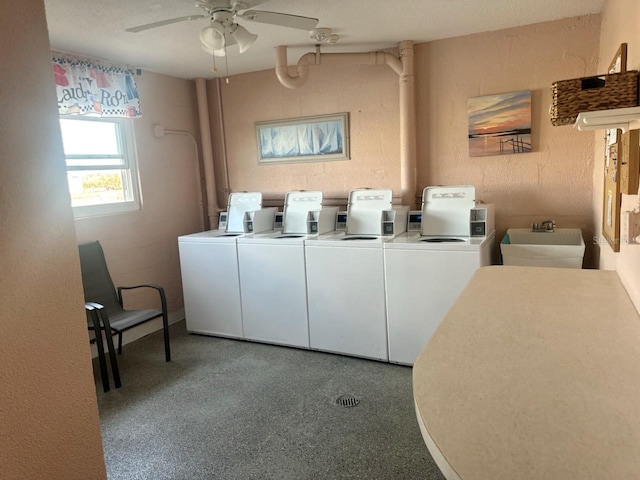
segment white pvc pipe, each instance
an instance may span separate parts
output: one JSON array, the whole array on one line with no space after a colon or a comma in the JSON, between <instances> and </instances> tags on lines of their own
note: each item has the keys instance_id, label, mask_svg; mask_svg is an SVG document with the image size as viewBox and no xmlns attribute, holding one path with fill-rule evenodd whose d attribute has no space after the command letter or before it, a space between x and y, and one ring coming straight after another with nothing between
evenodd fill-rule
<instances>
[{"instance_id":1,"label":"white pvc pipe","mask_svg":"<svg viewBox=\"0 0 640 480\"><path fill-rule=\"evenodd\" d=\"M290 75L289 71L286 46L276 46L276 63L275 72L277 77L283 86L293 89L301 87L308 80L308 65L312 63L315 55L311 53L306 54L300 58L296 67L296 75Z\"/></svg>"},{"instance_id":2,"label":"white pvc pipe","mask_svg":"<svg viewBox=\"0 0 640 480\"><path fill-rule=\"evenodd\" d=\"M309 70L308 65L337 65L354 64L377 65L386 65L393 69L398 75L402 75L403 67L399 59L389 53L383 52L353 53L309 53L302 56L295 67L296 71L295 75L291 75L287 61L287 46L276 46L276 65L275 69L276 75L280 82L287 88L298 88L305 84L308 78Z\"/></svg>"},{"instance_id":3,"label":"white pvc pipe","mask_svg":"<svg viewBox=\"0 0 640 480\"><path fill-rule=\"evenodd\" d=\"M377 51L378 52L356 53L342 53L318 54L319 60L319 64L324 65L364 64L365 65L388 65L396 74L401 75L403 68L401 62L393 55L389 53Z\"/></svg>"},{"instance_id":4,"label":"white pvc pipe","mask_svg":"<svg viewBox=\"0 0 640 480\"><path fill-rule=\"evenodd\" d=\"M288 88L299 88L306 83L309 73L309 65L337 65L352 64L387 65L399 75L400 115L400 144L401 192L403 204L413 207L415 203L416 177L416 125L415 102L415 87L413 53L413 41L403 41L399 43L400 59L389 53L383 52L353 53L320 53L319 49L314 53L308 53L302 56L295 67L295 75L291 74L287 61L287 46L276 46L276 75L282 85Z\"/></svg>"},{"instance_id":5,"label":"white pvc pipe","mask_svg":"<svg viewBox=\"0 0 640 480\"><path fill-rule=\"evenodd\" d=\"M223 192L226 199L231 191L230 188L230 183L228 169L228 162L226 146L226 137L224 125L224 117L222 103L221 78L217 77L215 80L216 88L216 92L217 118L219 126L221 162L224 170L223 175Z\"/></svg>"},{"instance_id":6,"label":"white pvc pipe","mask_svg":"<svg viewBox=\"0 0 640 480\"><path fill-rule=\"evenodd\" d=\"M220 210L217 204L217 198L212 148L211 133L206 90L206 80L198 77L195 81L196 85L202 149L205 174L205 179L207 198L207 212L209 224L207 228L215 228L218 223L218 214Z\"/></svg>"},{"instance_id":7,"label":"white pvc pipe","mask_svg":"<svg viewBox=\"0 0 640 480\"><path fill-rule=\"evenodd\" d=\"M400 130L400 160L401 182L401 193L404 205L415 206L416 179L416 125L415 102L415 86L413 52L413 41L402 41L399 45L402 73L399 78Z\"/></svg>"},{"instance_id":8,"label":"white pvc pipe","mask_svg":"<svg viewBox=\"0 0 640 480\"><path fill-rule=\"evenodd\" d=\"M164 129L159 126L154 126L154 129L162 130L157 133L154 132L155 136L159 138L165 134L173 134L186 136L190 139L193 146L194 147L195 171L197 179L197 196L201 214L200 217L200 228L205 231L206 227L206 209L204 203L203 197L201 171L197 141L193 135L188 131Z\"/></svg>"}]
</instances>

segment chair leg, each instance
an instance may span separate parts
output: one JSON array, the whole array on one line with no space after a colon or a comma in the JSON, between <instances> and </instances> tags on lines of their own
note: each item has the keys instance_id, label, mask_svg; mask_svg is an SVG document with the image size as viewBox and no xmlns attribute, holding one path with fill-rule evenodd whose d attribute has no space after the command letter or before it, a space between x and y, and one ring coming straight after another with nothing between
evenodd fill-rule
<instances>
[{"instance_id":1,"label":"chair leg","mask_svg":"<svg viewBox=\"0 0 640 480\"><path fill-rule=\"evenodd\" d=\"M116 388L121 388L121 383L119 369L117 358L115 350L112 336L112 332L108 318L107 314L103 311L98 311L100 316L104 327L107 344L109 350L109 354L111 366L114 382Z\"/></svg>"},{"instance_id":2,"label":"chair leg","mask_svg":"<svg viewBox=\"0 0 640 480\"><path fill-rule=\"evenodd\" d=\"M171 360L170 347L169 333L168 312L166 297L163 289L159 289L159 291L161 302L163 326L164 339L165 355L166 362L169 362Z\"/></svg>"},{"instance_id":3,"label":"chair leg","mask_svg":"<svg viewBox=\"0 0 640 480\"><path fill-rule=\"evenodd\" d=\"M94 326L94 330L96 337L96 342L100 367L103 389L106 394L110 389L106 360L104 350L104 345L102 339L102 333L98 316L95 310L91 310L90 315L92 322Z\"/></svg>"},{"instance_id":4,"label":"chair leg","mask_svg":"<svg viewBox=\"0 0 640 480\"><path fill-rule=\"evenodd\" d=\"M170 348L169 335L169 331L168 316L165 309L165 313L163 313L163 324L164 338L165 354L166 362L169 362L171 359Z\"/></svg>"},{"instance_id":5,"label":"chair leg","mask_svg":"<svg viewBox=\"0 0 640 480\"><path fill-rule=\"evenodd\" d=\"M122 353L122 340L123 332L121 331L119 332L118 333L118 355L121 355Z\"/></svg>"}]
</instances>

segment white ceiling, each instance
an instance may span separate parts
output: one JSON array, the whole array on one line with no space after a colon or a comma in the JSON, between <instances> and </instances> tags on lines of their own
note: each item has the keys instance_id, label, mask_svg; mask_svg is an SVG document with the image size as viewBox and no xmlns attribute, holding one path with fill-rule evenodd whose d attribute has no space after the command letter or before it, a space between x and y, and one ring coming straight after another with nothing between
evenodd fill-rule
<instances>
[{"instance_id":1,"label":"white ceiling","mask_svg":"<svg viewBox=\"0 0 640 480\"><path fill-rule=\"evenodd\" d=\"M395 47L400 40L412 40L416 43L600 12L605 0L264 0L255 9L319 18L318 27L329 27L342 38L336 45L323 45L322 52L369 51ZM212 72L212 57L201 49L198 34L209 21L204 19L173 24L137 33L127 33L126 28L172 18L204 13L189 0L44 0L52 49L129 64L134 67L184 78L217 76ZM246 53L239 54L237 46L229 47L227 62L229 75L274 68L275 63L275 45L289 45L289 63L293 65L302 54L312 50L315 43L305 31L244 21L239 21L250 31L260 36ZM225 74L225 59L217 59L219 75Z\"/></svg>"}]
</instances>

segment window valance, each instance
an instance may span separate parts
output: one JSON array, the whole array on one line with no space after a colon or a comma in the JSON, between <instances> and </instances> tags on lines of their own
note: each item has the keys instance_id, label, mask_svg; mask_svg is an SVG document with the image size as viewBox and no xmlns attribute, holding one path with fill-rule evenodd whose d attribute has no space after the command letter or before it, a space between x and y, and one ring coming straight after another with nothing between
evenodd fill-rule
<instances>
[{"instance_id":1,"label":"window valance","mask_svg":"<svg viewBox=\"0 0 640 480\"><path fill-rule=\"evenodd\" d=\"M134 78L136 73L133 69L104 62L56 52L52 52L53 68L57 95L59 114L96 114L107 117L141 117L138 93Z\"/></svg>"}]
</instances>

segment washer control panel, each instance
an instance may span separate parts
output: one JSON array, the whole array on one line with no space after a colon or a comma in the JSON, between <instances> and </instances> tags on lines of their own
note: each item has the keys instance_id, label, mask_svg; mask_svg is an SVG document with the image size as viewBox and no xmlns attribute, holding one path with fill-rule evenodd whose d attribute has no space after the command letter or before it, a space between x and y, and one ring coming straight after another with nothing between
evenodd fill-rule
<instances>
[{"instance_id":1,"label":"washer control panel","mask_svg":"<svg viewBox=\"0 0 640 480\"><path fill-rule=\"evenodd\" d=\"M227 218L228 216L227 211L220 212L219 219L218 229L225 230L227 225Z\"/></svg>"},{"instance_id":2,"label":"washer control panel","mask_svg":"<svg viewBox=\"0 0 640 480\"><path fill-rule=\"evenodd\" d=\"M422 214L422 210L415 210L409 212L408 218L407 231L421 231Z\"/></svg>"},{"instance_id":3,"label":"washer control panel","mask_svg":"<svg viewBox=\"0 0 640 480\"><path fill-rule=\"evenodd\" d=\"M275 213L274 218L273 230L281 230L283 225L283 217L284 213L282 212L279 212Z\"/></svg>"},{"instance_id":4,"label":"washer control panel","mask_svg":"<svg viewBox=\"0 0 640 480\"><path fill-rule=\"evenodd\" d=\"M344 231L346 230L347 218L347 211L338 211L336 215L336 219L335 228L336 231Z\"/></svg>"}]
</instances>

